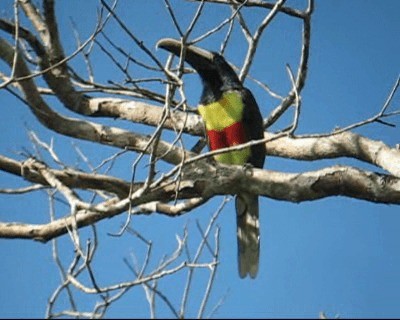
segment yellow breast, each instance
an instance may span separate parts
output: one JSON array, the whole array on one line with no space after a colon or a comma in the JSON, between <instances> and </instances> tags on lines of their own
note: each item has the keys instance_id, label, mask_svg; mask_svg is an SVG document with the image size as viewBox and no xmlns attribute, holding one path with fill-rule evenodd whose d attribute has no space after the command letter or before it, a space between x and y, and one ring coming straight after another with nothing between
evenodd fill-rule
<instances>
[{"instance_id":1,"label":"yellow breast","mask_svg":"<svg viewBox=\"0 0 400 320\"><path fill-rule=\"evenodd\" d=\"M233 91L224 93L221 98L217 101L206 105L199 105L198 110L204 121L206 126L206 130L222 130L227 127L233 124L242 120L243 111L244 107L240 94L237 92Z\"/></svg>"}]
</instances>

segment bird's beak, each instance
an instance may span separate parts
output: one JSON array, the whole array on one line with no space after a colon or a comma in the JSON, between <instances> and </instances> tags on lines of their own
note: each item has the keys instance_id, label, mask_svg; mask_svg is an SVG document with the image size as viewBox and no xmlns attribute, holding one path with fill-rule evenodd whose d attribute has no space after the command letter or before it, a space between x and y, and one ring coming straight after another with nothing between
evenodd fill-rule
<instances>
[{"instance_id":1,"label":"bird's beak","mask_svg":"<svg viewBox=\"0 0 400 320\"><path fill-rule=\"evenodd\" d=\"M157 41L156 47L164 49L170 52L179 57L184 53L184 59L194 68L198 71L203 70L207 70L214 69L213 61L214 59L214 53L192 45L187 46L184 51L182 46L182 42L178 40L170 38L165 38Z\"/></svg>"}]
</instances>

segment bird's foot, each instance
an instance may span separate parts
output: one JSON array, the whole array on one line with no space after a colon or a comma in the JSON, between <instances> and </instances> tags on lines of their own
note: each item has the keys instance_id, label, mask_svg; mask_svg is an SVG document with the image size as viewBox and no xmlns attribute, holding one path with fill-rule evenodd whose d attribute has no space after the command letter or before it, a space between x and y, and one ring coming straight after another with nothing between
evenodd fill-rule
<instances>
[{"instance_id":1,"label":"bird's foot","mask_svg":"<svg viewBox=\"0 0 400 320\"><path fill-rule=\"evenodd\" d=\"M254 166L253 165L249 163L245 163L242 168L243 172L244 170L245 175L250 176L254 175L253 174L253 170Z\"/></svg>"}]
</instances>

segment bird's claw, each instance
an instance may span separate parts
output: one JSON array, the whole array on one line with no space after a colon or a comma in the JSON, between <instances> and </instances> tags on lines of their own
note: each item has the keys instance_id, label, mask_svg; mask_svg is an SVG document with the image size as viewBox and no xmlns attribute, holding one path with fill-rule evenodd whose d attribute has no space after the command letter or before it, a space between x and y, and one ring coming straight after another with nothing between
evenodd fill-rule
<instances>
[{"instance_id":1,"label":"bird's claw","mask_svg":"<svg viewBox=\"0 0 400 320\"><path fill-rule=\"evenodd\" d=\"M242 168L243 172L244 170L245 175L252 176L253 172L254 165L253 167L253 165L249 163L245 163Z\"/></svg>"}]
</instances>

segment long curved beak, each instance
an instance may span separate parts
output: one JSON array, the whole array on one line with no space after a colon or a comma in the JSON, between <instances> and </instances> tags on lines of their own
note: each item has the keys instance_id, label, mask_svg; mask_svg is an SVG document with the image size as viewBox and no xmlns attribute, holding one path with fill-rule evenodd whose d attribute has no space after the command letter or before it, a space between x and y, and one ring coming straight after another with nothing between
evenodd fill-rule
<instances>
[{"instance_id":1,"label":"long curved beak","mask_svg":"<svg viewBox=\"0 0 400 320\"><path fill-rule=\"evenodd\" d=\"M214 53L192 45L186 47L184 52L181 41L175 39L169 38L165 38L159 40L156 45L157 48L161 48L170 52L179 57L184 53L184 60L200 73L201 73L201 70L211 70L215 69L213 62L214 58Z\"/></svg>"}]
</instances>

